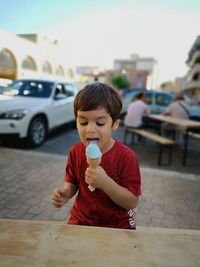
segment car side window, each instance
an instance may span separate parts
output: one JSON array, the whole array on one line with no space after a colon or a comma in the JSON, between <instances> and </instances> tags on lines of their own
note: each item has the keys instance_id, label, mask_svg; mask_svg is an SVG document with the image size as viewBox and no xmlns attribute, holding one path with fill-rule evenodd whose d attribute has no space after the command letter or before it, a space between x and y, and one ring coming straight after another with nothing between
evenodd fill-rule
<instances>
[{"instance_id":1,"label":"car side window","mask_svg":"<svg viewBox=\"0 0 200 267\"><path fill-rule=\"evenodd\" d=\"M152 93L148 92L149 93L145 93L145 95L147 98L147 105L152 105L153 101L153 97Z\"/></svg>"},{"instance_id":2,"label":"car side window","mask_svg":"<svg viewBox=\"0 0 200 267\"><path fill-rule=\"evenodd\" d=\"M157 93L155 99L156 105L161 106L165 106L167 107L171 102L171 97L168 95L163 94L161 93Z\"/></svg>"},{"instance_id":3,"label":"car side window","mask_svg":"<svg viewBox=\"0 0 200 267\"><path fill-rule=\"evenodd\" d=\"M63 85L59 83L59 84L56 85L55 92L55 97L56 99L65 98L66 96L65 91Z\"/></svg>"},{"instance_id":4,"label":"car side window","mask_svg":"<svg viewBox=\"0 0 200 267\"><path fill-rule=\"evenodd\" d=\"M70 84L64 84L64 90L67 97L74 96L76 95L77 91L77 89L74 85Z\"/></svg>"},{"instance_id":5,"label":"car side window","mask_svg":"<svg viewBox=\"0 0 200 267\"><path fill-rule=\"evenodd\" d=\"M64 92L62 84L58 83L56 86L55 94L57 95L60 94L64 94Z\"/></svg>"}]
</instances>

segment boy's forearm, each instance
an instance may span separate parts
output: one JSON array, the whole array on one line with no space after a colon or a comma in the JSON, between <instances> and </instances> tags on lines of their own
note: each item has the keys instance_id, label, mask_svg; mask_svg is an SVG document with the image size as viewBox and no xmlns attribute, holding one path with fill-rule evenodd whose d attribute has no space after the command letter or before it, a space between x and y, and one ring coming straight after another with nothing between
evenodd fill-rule
<instances>
[{"instance_id":1,"label":"boy's forearm","mask_svg":"<svg viewBox=\"0 0 200 267\"><path fill-rule=\"evenodd\" d=\"M69 193L68 192L69 196L68 194L69 199L70 199L75 195L77 191L77 187L73 184L68 182L64 182L64 189L67 189Z\"/></svg>"},{"instance_id":2,"label":"boy's forearm","mask_svg":"<svg viewBox=\"0 0 200 267\"><path fill-rule=\"evenodd\" d=\"M136 208L138 204L139 197L138 197L133 194L127 189L119 185L114 181L110 178L108 181L108 182L103 189L103 190L113 201L116 204L123 208L128 210Z\"/></svg>"}]
</instances>

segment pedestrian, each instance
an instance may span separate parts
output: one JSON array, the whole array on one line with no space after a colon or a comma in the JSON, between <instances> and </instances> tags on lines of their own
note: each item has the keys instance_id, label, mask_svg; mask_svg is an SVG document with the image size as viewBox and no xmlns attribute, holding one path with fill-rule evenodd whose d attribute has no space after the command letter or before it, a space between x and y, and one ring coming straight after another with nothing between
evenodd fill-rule
<instances>
[{"instance_id":1,"label":"pedestrian","mask_svg":"<svg viewBox=\"0 0 200 267\"><path fill-rule=\"evenodd\" d=\"M163 113L164 116L170 116L174 118L187 119L189 119L190 114L186 103L184 99L180 94L176 94L173 101L167 108ZM185 127L172 124L165 122L167 123L163 123L161 127L161 134L165 136L172 134L174 139L177 143L177 144L181 144L182 140L182 136L185 130Z\"/></svg>"},{"instance_id":2,"label":"pedestrian","mask_svg":"<svg viewBox=\"0 0 200 267\"><path fill-rule=\"evenodd\" d=\"M136 208L141 192L141 180L140 171L137 158L134 152L128 147L118 140L112 137L112 132L118 129L120 113L122 106L121 98L113 88L105 84L96 82L88 85L78 92L74 102L74 110L77 128L80 139L80 142L74 145L69 152L64 181L64 186L54 190L52 196L52 202L55 207L60 208L75 195L75 200L71 209L68 224L108 227L128 229L135 229L134 209ZM95 169L88 166L86 156L86 149L90 141L96 141L102 154L101 164ZM88 189L88 185L92 186L96 188L93 192Z\"/></svg>"},{"instance_id":3,"label":"pedestrian","mask_svg":"<svg viewBox=\"0 0 200 267\"><path fill-rule=\"evenodd\" d=\"M142 120L144 115L146 115L150 112L149 111L147 104L147 98L142 92L137 95L137 100L134 101L130 103L127 109L127 113L124 120L124 124L126 127L143 128L143 122Z\"/></svg>"}]
</instances>

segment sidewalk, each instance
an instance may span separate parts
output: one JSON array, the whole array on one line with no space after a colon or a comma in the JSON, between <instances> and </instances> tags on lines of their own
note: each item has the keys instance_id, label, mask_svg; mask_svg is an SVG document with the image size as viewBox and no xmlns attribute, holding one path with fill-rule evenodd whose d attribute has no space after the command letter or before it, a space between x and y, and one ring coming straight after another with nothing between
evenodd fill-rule
<instances>
[{"instance_id":1,"label":"sidewalk","mask_svg":"<svg viewBox=\"0 0 200 267\"><path fill-rule=\"evenodd\" d=\"M51 204L51 194L53 189L58 186L62 185L65 169L66 157L49 154L45 153L31 152L0 147L0 218L26 219L35 220L48 220L65 221L68 215L71 203L60 209L53 208ZM148 167L141 167L142 179L142 189L143 193L136 212L137 225L170 228L195 229L200 230L200 178L199 174L187 174L157 169L152 169Z\"/></svg>"}]
</instances>

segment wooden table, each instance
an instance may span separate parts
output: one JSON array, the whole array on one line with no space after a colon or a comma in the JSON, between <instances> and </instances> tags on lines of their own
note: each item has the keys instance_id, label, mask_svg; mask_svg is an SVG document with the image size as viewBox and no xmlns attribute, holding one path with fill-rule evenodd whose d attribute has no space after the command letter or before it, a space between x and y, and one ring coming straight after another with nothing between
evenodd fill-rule
<instances>
[{"instance_id":1,"label":"wooden table","mask_svg":"<svg viewBox=\"0 0 200 267\"><path fill-rule=\"evenodd\" d=\"M170 267L174 266L179 267L200 267L200 231L194 230L182 230L155 228L138 227L137 231L106 228L67 225L59 222L50 222L0 219L0 266L3 267L56 267L60 267L64 266L69 267L134 267L132 266L141 267Z\"/></svg>"},{"instance_id":2,"label":"wooden table","mask_svg":"<svg viewBox=\"0 0 200 267\"><path fill-rule=\"evenodd\" d=\"M184 137L184 144L182 160L182 165L184 166L186 165L186 161L188 144L188 133L189 131L200 130L200 122L191 120L176 118L169 116L160 115L149 114L147 117L151 119L156 120L161 122L165 122L179 126L184 127L186 131Z\"/></svg>"},{"instance_id":3,"label":"wooden table","mask_svg":"<svg viewBox=\"0 0 200 267\"><path fill-rule=\"evenodd\" d=\"M149 114L148 116L147 114L148 118L149 118L160 121L165 122L166 122L180 126L182 126L186 128L187 129L200 129L200 122L192 120L176 118L175 117L160 115L162 114L157 115L153 114Z\"/></svg>"}]
</instances>

